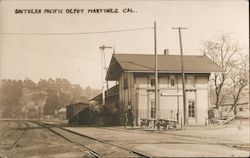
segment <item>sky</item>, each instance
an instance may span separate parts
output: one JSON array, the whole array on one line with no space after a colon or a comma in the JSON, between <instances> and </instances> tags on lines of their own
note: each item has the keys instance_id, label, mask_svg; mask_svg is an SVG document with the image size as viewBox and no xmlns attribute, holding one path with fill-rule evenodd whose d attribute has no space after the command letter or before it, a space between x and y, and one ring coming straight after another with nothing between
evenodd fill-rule
<instances>
[{"instance_id":1,"label":"sky","mask_svg":"<svg viewBox=\"0 0 250 158\"><path fill-rule=\"evenodd\" d=\"M177 30L173 30L172 27L187 27L187 29L182 31L183 54L188 55L202 55L202 42L209 40L213 40L221 34L229 34L238 41L239 45L243 48L243 52L248 53L249 33L249 4L247 0L212 0L208 1L202 0L179 0L175 1L161 0L152 1L148 0L126 1L106 1L54 0L50 1L46 0L2 0L0 3L0 79L23 79L28 78L37 82L39 79L58 78L64 78L70 81L74 84L79 84L84 88L88 86L99 89L101 88L101 55L99 47L103 45L114 47L116 54L153 54L154 50L153 25L155 20L157 25L157 54L163 54L164 49L169 49L170 54L179 54L179 42ZM15 9L41 9L42 14L15 14ZM108 33L84 34L66 34L69 33L82 33L134 29L138 28L148 28L150 29L132 31ZM118 9L120 13L88 13L88 9L110 9ZM47 14L43 13L44 9L62 9L64 13ZM105 49L106 61L107 65L109 64L113 51L112 49ZM69 9L84 9L83 13L65 13ZM130 8L135 12L131 13L122 13L125 8Z\"/></svg>"}]
</instances>

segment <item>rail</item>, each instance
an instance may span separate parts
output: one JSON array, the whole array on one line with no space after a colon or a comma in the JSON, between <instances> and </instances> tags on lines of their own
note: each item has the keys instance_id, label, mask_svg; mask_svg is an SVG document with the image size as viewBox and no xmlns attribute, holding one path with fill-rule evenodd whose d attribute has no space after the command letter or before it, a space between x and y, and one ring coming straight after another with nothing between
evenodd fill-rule
<instances>
[{"instance_id":1,"label":"rail","mask_svg":"<svg viewBox=\"0 0 250 158\"><path fill-rule=\"evenodd\" d=\"M76 135L87 138L92 140L97 141L101 143L106 144L117 147L118 148L125 150L129 152L137 155L141 157L149 158L150 156L147 155L141 152L131 149L125 147L120 145L109 142L102 140L86 135L69 130L63 127L59 127L57 126L56 128L66 131L75 135ZM82 147L86 149L92 154L96 157L102 157L102 156L93 150L77 142L73 141L70 139L66 137L62 134L56 131L51 128L50 129L50 124L48 124L44 123L44 124L37 122L41 126L48 128L48 130L49 130L54 133L66 140L74 144Z\"/></svg>"},{"instance_id":2,"label":"rail","mask_svg":"<svg viewBox=\"0 0 250 158\"><path fill-rule=\"evenodd\" d=\"M82 147L88 151L94 156L98 158L101 156L93 150L75 141L73 141L70 139L66 137L60 133L50 128L47 129L49 130L55 134L61 137L69 142L78 146Z\"/></svg>"},{"instance_id":3,"label":"rail","mask_svg":"<svg viewBox=\"0 0 250 158\"><path fill-rule=\"evenodd\" d=\"M102 140L86 135L76 132L66 129L62 127L59 129L62 129L69 132L77 135L82 136L86 138L88 138L102 143L105 144L111 145L122 149L125 150L126 150L142 157L149 158L152 156L149 156L141 152L131 149L128 148L120 145L109 142Z\"/></svg>"},{"instance_id":4,"label":"rail","mask_svg":"<svg viewBox=\"0 0 250 158\"><path fill-rule=\"evenodd\" d=\"M7 158L13 151L16 147L18 143L21 139L25 133L27 131L25 130L21 130L21 134L19 135L18 136L16 140L15 140L13 144L10 148L6 153ZM18 121L19 125L19 127L12 131L6 134L5 137L17 131L21 127L21 121ZM24 124L28 127L30 125L26 122L22 122Z\"/></svg>"},{"instance_id":5,"label":"rail","mask_svg":"<svg viewBox=\"0 0 250 158\"><path fill-rule=\"evenodd\" d=\"M11 134L20 128L21 124L20 121L14 121L12 119L11 122L18 122L18 127L7 132L7 133L0 136L0 140L7 136ZM11 120L0 120L2 121L6 121L4 122L9 121Z\"/></svg>"}]
</instances>

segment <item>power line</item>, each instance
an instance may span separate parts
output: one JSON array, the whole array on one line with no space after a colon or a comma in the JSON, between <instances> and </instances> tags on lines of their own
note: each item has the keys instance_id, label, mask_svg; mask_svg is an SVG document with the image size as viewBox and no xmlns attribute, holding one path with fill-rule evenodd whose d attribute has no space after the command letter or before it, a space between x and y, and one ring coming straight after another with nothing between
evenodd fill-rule
<instances>
[{"instance_id":1,"label":"power line","mask_svg":"<svg viewBox=\"0 0 250 158\"><path fill-rule=\"evenodd\" d=\"M50 54L62 56L67 57L74 58L80 60L87 60L97 62L99 62L99 60L91 58L83 57L75 56L67 54L59 53L53 51L40 49L36 48L27 47L23 45L16 44L8 42L2 40L4 45L5 44L16 46L22 48L31 50L36 51L39 53L44 54L44 53L46 54Z\"/></svg>"},{"instance_id":2,"label":"power line","mask_svg":"<svg viewBox=\"0 0 250 158\"><path fill-rule=\"evenodd\" d=\"M138 31L152 29L155 27L143 27L141 28L128 29L118 30L114 30L104 31L88 32L75 32L69 33L71 32L54 33L13 33L9 32L9 33L0 32L0 35L81 35L96 34L112 33L125 32L134 31Z\"/></svg>"}]
</instances>

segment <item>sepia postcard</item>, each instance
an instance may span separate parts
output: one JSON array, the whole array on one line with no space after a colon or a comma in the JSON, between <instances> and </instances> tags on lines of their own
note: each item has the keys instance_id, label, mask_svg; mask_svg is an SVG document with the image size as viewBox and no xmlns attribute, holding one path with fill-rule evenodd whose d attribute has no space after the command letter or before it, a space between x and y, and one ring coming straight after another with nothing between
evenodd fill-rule
<instances>
[{"instance_id":1,"label":"sepia postcard","mask_svg":"<svg viewBox=\"0 0 250 158\"><path fill-rule=\"evenodd\" d=\"M102 0L0 0L0 158L69 158L94 157L250 157L250 143L249 72L249 1L244 0Z\"/></svg>"}]
</instances>

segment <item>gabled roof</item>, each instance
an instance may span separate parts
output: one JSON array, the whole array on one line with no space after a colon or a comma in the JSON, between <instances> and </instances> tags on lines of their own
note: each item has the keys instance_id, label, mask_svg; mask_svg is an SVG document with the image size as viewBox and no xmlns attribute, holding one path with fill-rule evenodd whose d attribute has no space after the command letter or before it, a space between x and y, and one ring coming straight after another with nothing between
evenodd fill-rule
<instances>
[{"instance_id":1,"label":"gabled roof","mask_svg":"<svg viewBox=\"0 0 250 158\"><path fill-rule=\"evenodd\" d=\"M106 79L111 80L115 80L120 76L115 73L120 73L125 71L136 72L153 72L155 65L154 67L155 56L152 54L114 54L112 57L111 61L106 78ZM198 56L184 55L183 58L184 72L187 73L202 73L221 72L224 70L216 64L211 61L208 57L204 56ZM181 56L179 55L158 55L158 69L159 73L180 73L181 71Z\"/></svg>"}]
</instances>

